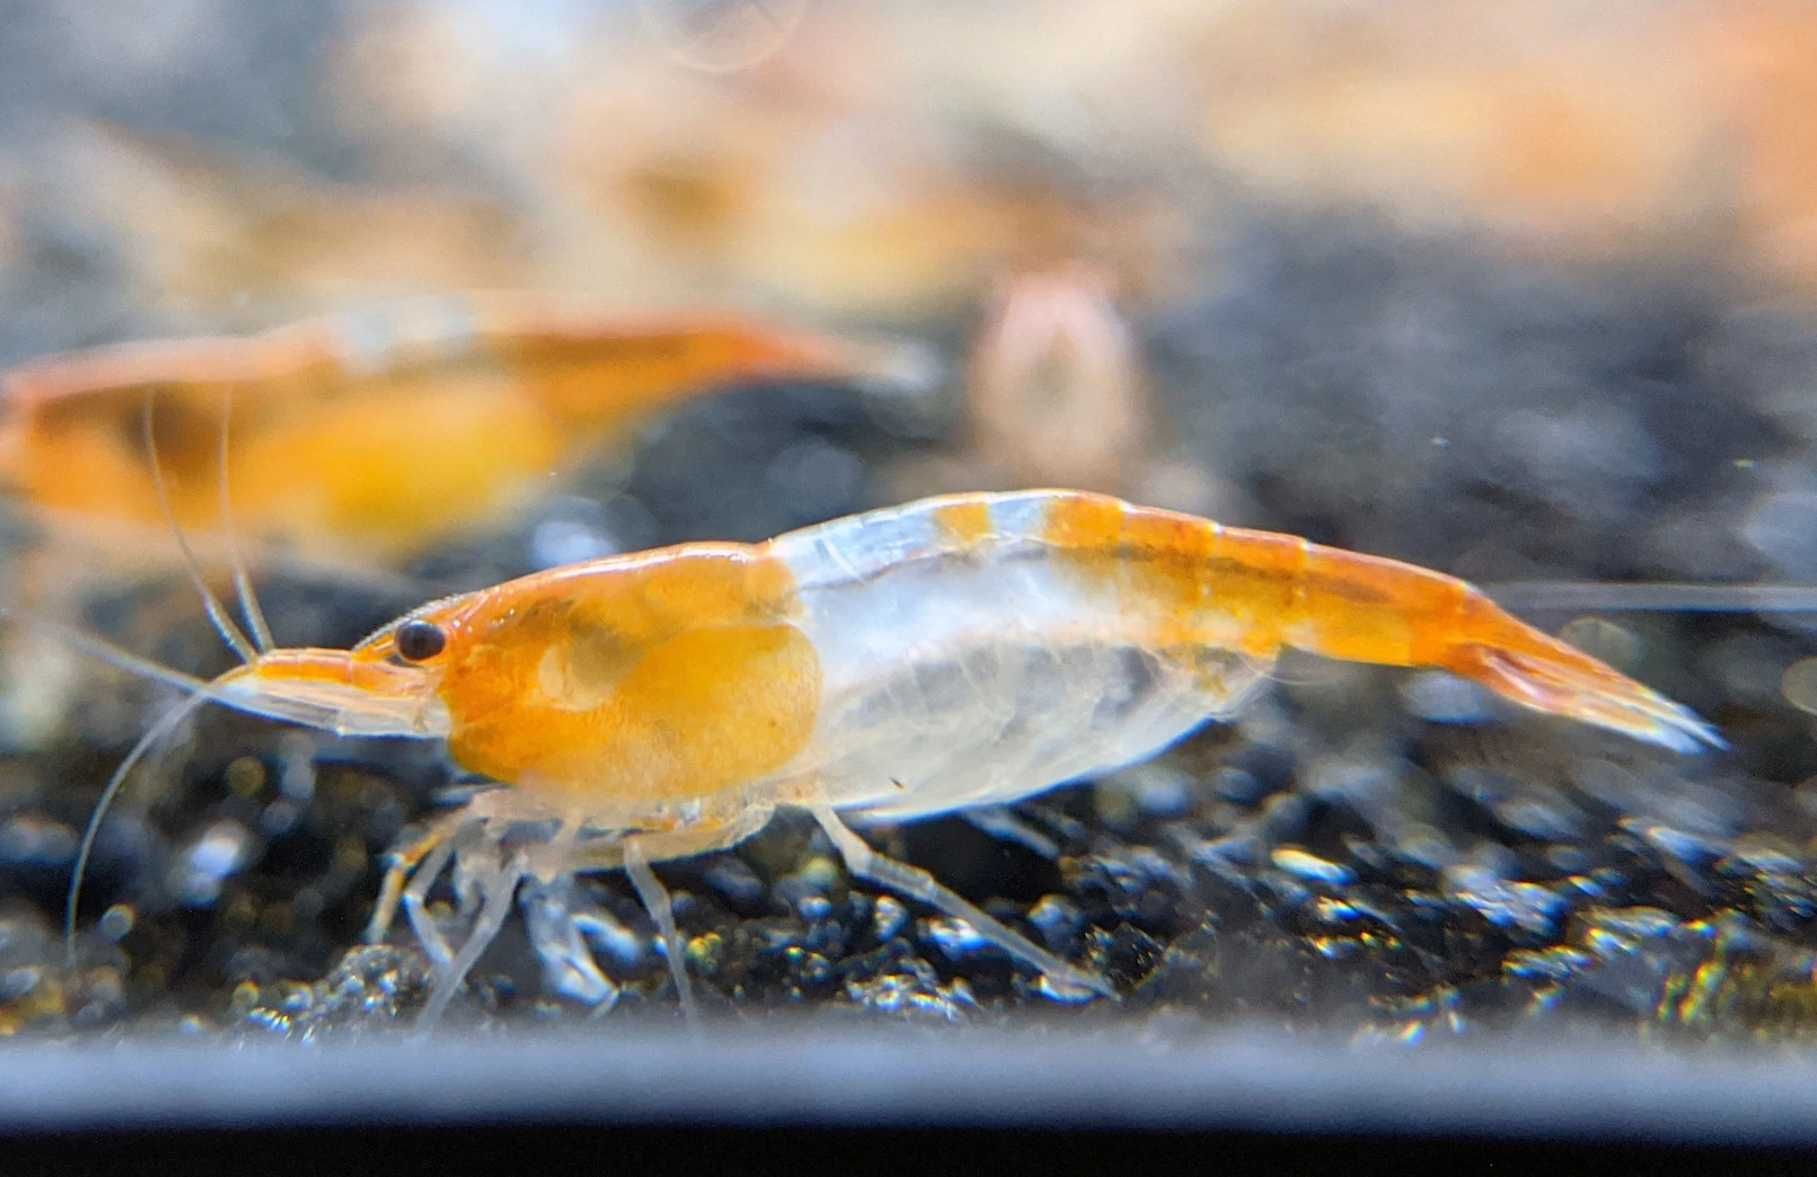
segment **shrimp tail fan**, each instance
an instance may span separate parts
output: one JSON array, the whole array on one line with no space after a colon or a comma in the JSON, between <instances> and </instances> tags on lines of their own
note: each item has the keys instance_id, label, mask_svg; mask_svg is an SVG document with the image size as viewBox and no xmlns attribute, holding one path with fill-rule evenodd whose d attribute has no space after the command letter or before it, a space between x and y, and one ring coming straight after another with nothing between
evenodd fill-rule
<instances>
[{"instance_id":1,"label":"shrimp tail fan","mask_svg":"<svg viewBox=\"0 0 1817 1177\"><path fill-rule=\"evenodd\" d=\"M1479 597L1469 622L1441 661L1444 667L1526 707L1596 725L1681 752L1728 747L1718 731L1690 709L1633 680L1591 656L1517 620Z\"/></svg>"}]
</instances>

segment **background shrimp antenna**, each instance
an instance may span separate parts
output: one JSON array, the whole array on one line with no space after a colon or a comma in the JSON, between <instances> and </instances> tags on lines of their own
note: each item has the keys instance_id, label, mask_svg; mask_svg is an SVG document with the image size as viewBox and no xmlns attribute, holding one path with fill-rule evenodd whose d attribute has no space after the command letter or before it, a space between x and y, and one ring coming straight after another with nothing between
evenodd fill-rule
<instances>
[{"instance_id":1,"label":"background shrimp antenna","mask_svg":"<svg viewBox=\"0 0 1817 1177\"><path fill-rule=\"evenodd\" d=\"M180 549L188 575L202 599L209 618L224 641L244 662L251 663L257 659L257 650L235 624L220 600L207 585L198 560L172 508L156 445L154 423L156 386L147 389L142 416L143 434L150 464L150 470L160 510Z\"/></svg>"},{"instance_id":2,"label":"background shrimp antenna","mask_svg":"<svg viewBox=\"0 0 1817 1177\"><path fill-rule=\"evenodd\" d=\"M274 644L268 624L256 596L238 542L231 509L229 436L233 389L225 389L222 394L222 415L219 446L219 471L218 476L221 524L239 605L251 637L260 652L269 651Z\"/></svg>"}]
</instances>

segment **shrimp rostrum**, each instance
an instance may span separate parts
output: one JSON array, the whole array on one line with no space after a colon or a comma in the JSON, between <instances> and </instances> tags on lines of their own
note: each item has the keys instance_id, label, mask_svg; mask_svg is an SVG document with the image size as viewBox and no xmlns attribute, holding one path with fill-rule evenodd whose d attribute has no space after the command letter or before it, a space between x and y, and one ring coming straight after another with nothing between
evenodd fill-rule
<instances>
[{"instance_id":1,"label":"shrimp rostrum","mask_svg":"<svg viewBox=\"0 0 1817 1177\"><path fill-rule=\"evenodd\" d=\"M1523 706L1604 727L1681 752L1722 741L1698 716L1596 660L1518 621L1463 581L1408 565L1072 491L945 496L835 521L754 545L703 542L563 567L422 606L349 649L274 649L200 688L198 698L342 733L442 738L459 765L498 782L395 856L370 931L382 937L400 904L437 970L427 1016L436 1016L506 918L519 882L622 868L652 913L684 1004L688 991L675 924L651 864L730 846L759 829L780 806L810 811L854 874L966 921L998 948L1062 986L1109 992L1095 973L1052 955L918 870L875 853L846 821L904 820L1015 800L1152 755L1209 719L1232 715L1287 647L1359 662L1449 670ZM425 913L425 895L451 860L476 887L478 915L458 950ZM527 845L509 830L540 829Z\"/></svg>"}]
</instances>

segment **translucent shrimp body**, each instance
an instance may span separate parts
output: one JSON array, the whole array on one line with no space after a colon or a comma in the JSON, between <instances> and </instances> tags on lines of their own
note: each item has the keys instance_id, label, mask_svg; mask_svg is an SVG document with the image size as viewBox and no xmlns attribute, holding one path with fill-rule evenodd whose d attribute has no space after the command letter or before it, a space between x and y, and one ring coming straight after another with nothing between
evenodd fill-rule
<instances>
[{"instance_id":1,"label":"translucent shrimp body","mask_svg":"<svg viewBox=\"0 0 1817 1177\"><path fill-rule=\"evenodd\" d=\"M946 496L824 524L757 545L693 544L557 569L425 606L348 650L274 650L208 686L210 697L248 710L339 731L444 738L458 763L512 787L485 794L398 859L373 920L381 934L399 900L441 971L433 1015L503 920L519 878L624 867L670 942L670 964L686 1001L679 942L650 863L729 845L760 828L780 805L812 810L854 871L973 922L988 939L1062 983L1103 989L1096 978L1047 953L916 870L877 856L836 815L899 820L1014 799L1152 754L1209 718L1232 713L1286 646L1359 662L1449 669L1525 706L1606 727L1680 751L1722 742L1697 716L1595 660L1513 619L1464 582L1411 566L1071 491ZM454 954L422 911L428 885L453 853L475 856L483 906L466 946ZM502 829L528 820L554 824L552 840L530 852L504 850Z\"/></svg>"},{"instance_id":2,"label":"translucent shrimp body","mask_svg":"<svg viewBox=\"0 0 1817 1177\"><path fill-rule=\"evenodd\" d=\"M1523 705L1610 728L1681 751L1722 741L1697 716L1580 652L1512 618L1464 582L1408 565L1083 494L1039 491L936 499L788 535L769 545L796 576L806 630L821 660L824 693L814 739L798 767L818 777L833 800L879 817L913 817L968 805L1003 802L1150 755L1207 719L1234 712L1284 647L1360 662L1449 669Z\"/></svg>"}]
</instances>

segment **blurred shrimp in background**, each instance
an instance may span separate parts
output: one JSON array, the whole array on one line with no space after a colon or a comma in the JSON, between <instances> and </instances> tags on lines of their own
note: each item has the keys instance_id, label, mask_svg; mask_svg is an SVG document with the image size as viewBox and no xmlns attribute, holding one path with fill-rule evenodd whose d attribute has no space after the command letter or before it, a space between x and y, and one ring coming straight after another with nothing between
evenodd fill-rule
<instances>
[{"instance_id":1,"label":"blurred shrimp in background","mask_svg":"<svg viewBox=\"0 0 1817 1177\"><path fill-rule=\"evenodd\" d=\"M443 299L287 326L256 337L143 343L49 357L0 373L0 486L56 519L129 525L141 536L162 524L153 464L169 486L170 511L182 528L220 533L230 526L252 541L278 540L319 558L387 568L451 535L491 525L664 407L741 383L788 380L856 383L912 380L918 366L913 350L851 344L724 315L603 316L551 300L493 295Z\"/></svg>"},{"instance_id":2,"label":"blurred shrimp in background","mask_svg":"<svg viewBox=\"0 0 1817 1177\"><path fill-rule=\"evenodd\" d=\"M404 300L509 286L627 316L737 312L822 339L922 339L947 377L939 396L732 388L668 406L623 437L621 461L579 470L487 530L455 535L410 525L412 576L484 584L535 565L695 538L754 539L916 494L1044 483L1080 486L1414 562L1506 590L1504 605L1710 717L1733 751L1683 760L1512 717L1456 679L1287 663L1258 705L1156 762L987 820L1008 842L951 821L903 827L882 845L1116 978L1132 1019L1163 1010L1401 1039L1575 1018L1696 1035L1808 1035L1817 955L1817 735L1808 681L1817 572L1817 100L1817 19L1791 0L1478 10L1445 2L1031 0L981 5L405 2L290 9L189 0L123 22L51 3L22 6L0 43L0 365L126 341L230 336ZM445 764L389 747L300 743L295 734L212 716L102 829L85 922L113 931L112 955L66 979L43 963L75 837L109 765L141 729L144 691L84 672L40 719L45 740L0 762L0 891L22 980L0 1026L95 1024L181 1011L233 1032L322 1032L406 1007L417 962L397 949L354 949L383 851L449 779ZM989 1019L1048 999L952 925L838 883L826 846L785 824L737 852L665 866L702 984L745 1004L802 1000L907 1017ZM324 493L313 469L422 460L410 422L320 436L305 459L250 460L262 422L234 407L230 488L251 547L261 502ZM529 922L579 911L614 986L654 994L664 970L632 895L610 878L522 898ZM283 640L343 646L417 598L369 601L355 578L290 582L275 568L262 587ZM193 605L180 626L110 575L68 582L86 623L189 670L214 670ZM564 965L505 937L473 976L491 1016L554 1012L526 996ZM165 453L198 529L216 514L211 420ZM167 561L172 543L129 444L121 547ZM411 377L425 403L459 396L478 369ZM388 488L349 515L379 521L402 501ZM44 541L9 523L8 565Z\"/></svg>"}]
</instances>

